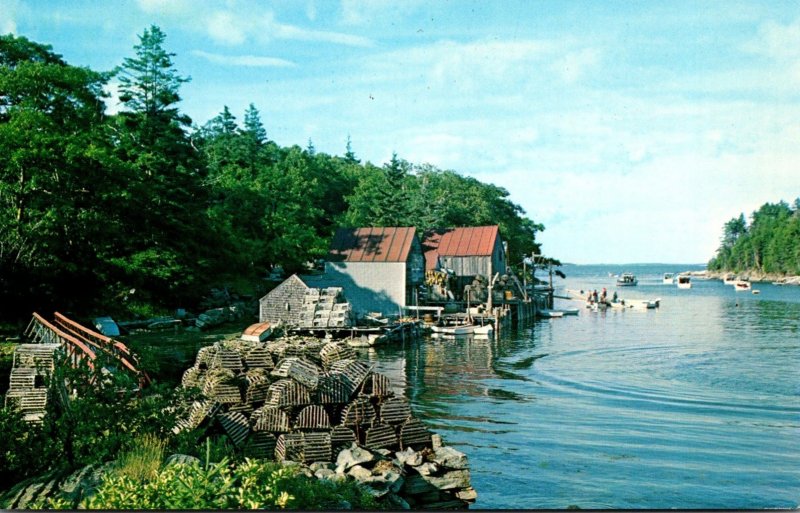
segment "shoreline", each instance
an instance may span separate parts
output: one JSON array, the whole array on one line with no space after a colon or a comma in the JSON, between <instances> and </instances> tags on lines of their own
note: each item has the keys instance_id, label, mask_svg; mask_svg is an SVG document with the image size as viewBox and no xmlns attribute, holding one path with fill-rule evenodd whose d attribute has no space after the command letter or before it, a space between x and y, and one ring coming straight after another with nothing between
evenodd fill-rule
<instances>
[{"instance_id":1,"label":"shoreline","mask_svg":"<svg viewBox=\"0 0 800 513\"><path fill-rule=\"evenodd\" d=\"M740 279L746 279L752 282L780 282L786 285L796 285L800 286L800 276L794 275L786 275L779 273L769 273L751 270L738 272L728 271L716 271L705 270L701 271L688 271L680 274L722 280L727 275L734 275Z\"/></svg>"}]
</instances>

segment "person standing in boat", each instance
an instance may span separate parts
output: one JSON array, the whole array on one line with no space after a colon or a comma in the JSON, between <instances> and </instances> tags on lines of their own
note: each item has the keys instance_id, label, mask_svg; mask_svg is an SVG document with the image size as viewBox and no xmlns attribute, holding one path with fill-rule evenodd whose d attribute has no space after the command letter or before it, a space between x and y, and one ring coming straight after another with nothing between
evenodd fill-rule
<instances>
[{"instance_id":1,"label":"person standing in boat","mask_svg":"<svg viewBox=\"0 0 800 513\"><path fill-rule=\"evenodd\" d=\"M600 298L601 302L606 303L607 299L607 289L603 287L602 292Z\"/></svg>"}]
</instances>

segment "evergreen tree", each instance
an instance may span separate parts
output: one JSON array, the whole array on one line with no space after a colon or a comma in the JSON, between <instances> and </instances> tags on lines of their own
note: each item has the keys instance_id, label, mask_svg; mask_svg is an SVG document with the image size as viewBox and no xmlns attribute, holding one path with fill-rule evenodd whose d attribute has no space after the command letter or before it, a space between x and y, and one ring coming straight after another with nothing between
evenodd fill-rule
<instances>
[{"instance_id":1,"label":"evergreen tree","mask_svg":"<svg viewBox=\"0 0 800 513\"><path fill-rule=\"evenodd\" d=\"M258 110L253 103L250 103L244 115L244 133L250 136L255 141L260 144L263 144L267 142L267 133L262 122L259 111Z\"/></svg>"}]
</instances>

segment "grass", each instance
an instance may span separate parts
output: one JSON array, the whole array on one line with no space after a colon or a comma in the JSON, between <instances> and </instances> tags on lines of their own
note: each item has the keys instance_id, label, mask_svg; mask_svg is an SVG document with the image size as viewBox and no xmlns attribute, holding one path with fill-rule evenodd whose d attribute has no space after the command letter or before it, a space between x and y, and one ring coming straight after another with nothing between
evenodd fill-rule
<instances>
[{"instance_id":1,"label":"grass","mask_svg":"<svg viewBox=\"0 0 800 513\"><path fill-rule=\"evenodd\" d=\"M148 481L156 476L161 466L164 456L166 442L151 434L146 434L134 440L132 449L122 455L118 460L118 465L115 470L115 473L120 476L125 476L135 481L142 482Z\"/></svg>"}]
</instances>

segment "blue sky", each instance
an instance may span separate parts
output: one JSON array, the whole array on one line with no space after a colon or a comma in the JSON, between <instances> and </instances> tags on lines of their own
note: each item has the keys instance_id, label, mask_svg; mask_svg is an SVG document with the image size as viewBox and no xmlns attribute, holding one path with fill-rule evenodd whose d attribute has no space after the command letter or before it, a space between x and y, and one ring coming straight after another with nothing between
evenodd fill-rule
<instances>
[{"instance_id":1,"label":"blue sky","mask_svg":"<svg viewBox=\"0 0 800 513\"><path fill-rule=\"evenodd\" d=\"M381 165L395 153L416 164L429 163L505 187L531 218L547 227L539 237L546 254L573 263L705 262L716 250L724 222L742 212L748 215L765 202L793 201L800 193L800 2L471 1L359 0L205 1L191 0L72 1L0 0L0 29L50 45L70 63L107 71L131 56L139 34L152 23L163 28L178 71L192 80L182 88L181 110L201 125L227 107L240 119L251 101L260 109L269 137L282 145L314 143L317 151L343 155L348 135L357 157Z\"/></svg>"}]
</instances>

